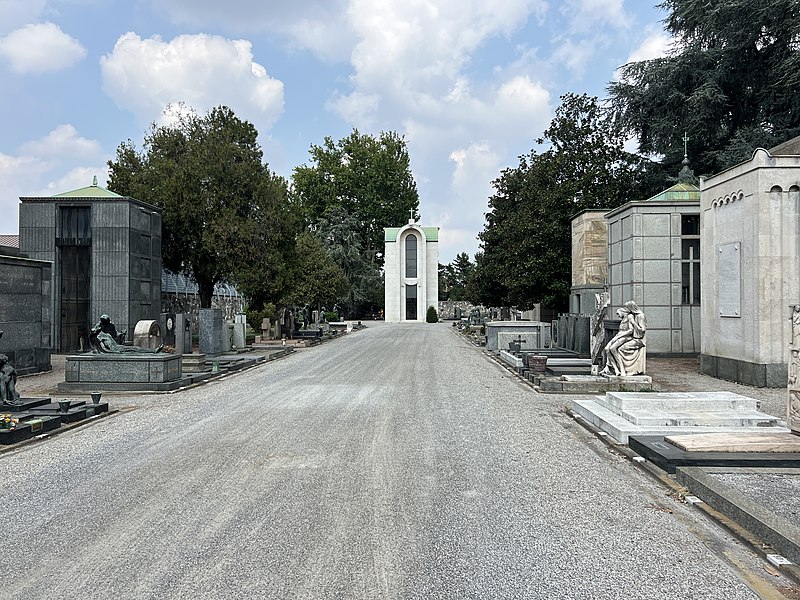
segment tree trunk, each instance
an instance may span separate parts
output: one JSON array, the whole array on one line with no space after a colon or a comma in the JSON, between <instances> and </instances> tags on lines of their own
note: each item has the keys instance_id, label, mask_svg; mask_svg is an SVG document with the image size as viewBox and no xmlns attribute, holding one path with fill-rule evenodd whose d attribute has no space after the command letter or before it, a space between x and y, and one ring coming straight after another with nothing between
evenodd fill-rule
<instances>
[{"instance_id":1,"label":"tree trunk","mask_svg":"<svg viewBox=\"0 0 800 600\"><path fill-rule=\"evenodd\" d=\"M213 294L215 282L206 280L199 280L197 281L200 300L201 308L211 308L211 302Z\"/></svg>"}]
</instances>

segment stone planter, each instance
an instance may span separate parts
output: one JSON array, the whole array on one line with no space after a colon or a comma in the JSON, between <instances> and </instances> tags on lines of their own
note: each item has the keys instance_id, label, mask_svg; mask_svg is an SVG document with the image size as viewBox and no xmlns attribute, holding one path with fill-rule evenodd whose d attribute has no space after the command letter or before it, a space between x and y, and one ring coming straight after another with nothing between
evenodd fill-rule
<instances>
[{"instance_id":1,"label":"stone planter","mask_svg":"<svg viewBox=\"0 0 800 600\"><path fill-rule=\"evenodd\" d=\"M92 401L93 404L99 404L101 397L101 393L99 392L91 392L90 394Z\"/></svg>"}]
</instances>

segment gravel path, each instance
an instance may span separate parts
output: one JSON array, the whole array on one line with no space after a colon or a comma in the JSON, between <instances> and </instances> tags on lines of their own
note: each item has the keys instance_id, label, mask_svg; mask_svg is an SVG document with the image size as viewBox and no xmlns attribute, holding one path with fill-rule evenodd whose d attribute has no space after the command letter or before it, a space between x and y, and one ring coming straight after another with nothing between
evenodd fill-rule
<instances>
[{"instance_id":1,"label":"gravel path","mask_svg":"<svg viewBox=\"0 0 800 600\"><path fill-rule=\"evenodd\" d=\"M376 323L364 331L181 393L118 399L131 409L0 457L5 528L0 550L10 568L3 590L4 598L716 598L728 600L757 597L697 534L710 526L690 509L665 495L664 488L590 436L563 412L566 397L537 394L449 330L449 325L392 325Z\"/></svg>"}]
</instances>

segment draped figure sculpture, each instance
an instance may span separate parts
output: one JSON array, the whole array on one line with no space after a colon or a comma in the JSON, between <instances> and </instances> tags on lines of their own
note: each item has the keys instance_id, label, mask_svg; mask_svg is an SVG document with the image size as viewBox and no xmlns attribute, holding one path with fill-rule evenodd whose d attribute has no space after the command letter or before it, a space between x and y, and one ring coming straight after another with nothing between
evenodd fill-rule
<instances>
[{"instance_id":1,"label":"draped figure sculpture","mask_svg":"<svg viewBox=\"0 0 800 600\"><path fill-rule=\"evenodd\" d=\"M629 301L615 312L620 319L620 325L618 333L610 340L603 351L604 366L601 375L628 376L645 374L646 360L646 320L644 314L634 301Z\"/></svg>"}]
</instances>

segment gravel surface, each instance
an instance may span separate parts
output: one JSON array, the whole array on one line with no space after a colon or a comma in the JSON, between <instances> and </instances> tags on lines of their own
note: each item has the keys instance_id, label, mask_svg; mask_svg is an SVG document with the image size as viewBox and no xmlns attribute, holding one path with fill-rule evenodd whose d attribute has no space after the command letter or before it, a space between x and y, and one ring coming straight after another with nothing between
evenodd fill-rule
<instances>
[{"instance_id":1,"label":"gravel surface","mask_svg":"<svg viewBox=\"0 0 800 600\"><path fill-rule=\"evenodd\" d=\"M449 324L392 325L374 322L364 331L181 393L111 398L113 406L130 409L0 457L5 528L0 547L12 574L4 585L4 598L654 598L740 599L758 597L706 541L709 522L666 494L663 487L608 449L563 413L570 397L540 395L449 330ZM21 390L35 388L34 377L21 380Z\"/></svg>"}]
</instances>

